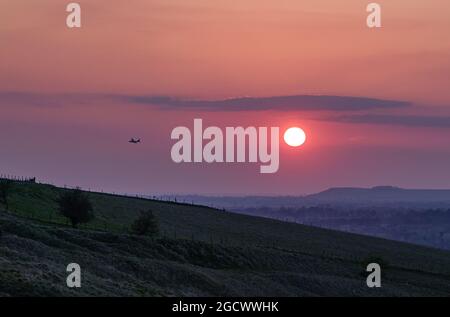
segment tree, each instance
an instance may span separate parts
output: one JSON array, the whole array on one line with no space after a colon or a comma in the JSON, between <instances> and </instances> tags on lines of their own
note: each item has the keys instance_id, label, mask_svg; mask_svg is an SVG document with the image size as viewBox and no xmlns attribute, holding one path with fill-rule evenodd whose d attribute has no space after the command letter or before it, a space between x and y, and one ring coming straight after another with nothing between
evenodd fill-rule
<instances>
[{"instance_id":1,"label":"tree","mask_svg":"<svg viewBox=\"0 0 450 317\"><path fill-rule=\"evenodd\" d=\"M94 218L93 209L92 205L89 199L81 189L78 188L74 190L67 191L60 196L58 200L59 208L59 212L70 220L73 228L77 228L79 224L88 222Z\"/></svg>"},{"instance_id":2,"label":"tree","mask_svg":"<svg viewBox=\"0 0 450 317\"><path fill-rule=\"evenodd\" d=\"M10 180L0 180L0 202L4 204L7 211L9 209L9 205L8 200L10 194L13 186L13 182Z\"/></svg>"},{"instance_id":3,"label":"tree","mask_svg":"<svg viewBox=\"0 0 450 317\"><path fill-rule=\"evenodd\" d=\"M145 212L141 212L140 215L134 222L131 226L131 230L133 234L140 235L148 235L152 237L156 237L159 233L159 225L157 220L152 211L153 210L149 210Z\"/></svg>"}]
</instances>

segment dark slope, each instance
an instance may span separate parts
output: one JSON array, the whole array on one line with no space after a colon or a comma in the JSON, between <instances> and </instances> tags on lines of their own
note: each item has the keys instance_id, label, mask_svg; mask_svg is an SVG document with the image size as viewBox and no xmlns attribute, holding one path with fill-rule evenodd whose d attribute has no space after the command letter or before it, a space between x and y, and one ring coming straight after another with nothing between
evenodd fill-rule
<instances>
[{"instance_id":1,"label":"dark slope","mask_svg":"<svg viewBox=\"0 0 450 317\"><path fill-rule=\"evenodd\" d=\"M55 213L53 199L61 189L41 185L19 184L16 189L13 205L16 213L29 216L29 211L34 210L34 218L42 221L32 220L0 210L0 295L7 295L180 295L287 296L310 295L358 295L362 296L393 295L403 296L414 295L444 296L450 294L450 252L380 239L224 212L208 208L91 193L97 216L96 230L88 229L74 230L61 224L43 222L46 214ZM122 231L142 208L155 209L165 236L156 240L128 235ZM364 263L373 258L386 264L383 270L383 288L375 290L365 287ZM79 263L84 271L83 286L80 290L70 290L65 285L65 267L70 262ZM101 232L104 221L115 232ZM51 219L58 222L55 214Z\"/></svg>"}]
</instances>

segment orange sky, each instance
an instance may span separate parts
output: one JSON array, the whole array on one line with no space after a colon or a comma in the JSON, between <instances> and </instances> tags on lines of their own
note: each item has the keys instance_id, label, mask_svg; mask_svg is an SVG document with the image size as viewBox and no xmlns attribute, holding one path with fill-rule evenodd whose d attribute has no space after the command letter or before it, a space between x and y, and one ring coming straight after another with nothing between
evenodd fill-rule
<instances>
[{"instance_id":1,"label":"orange sky","mask_svg":"<svg viewBox=\"0 0 450 317\"><path fill-rule=\"evenodd\" d=\"M450 116L450 2L446 0L390 0L378 1L382 6L382 29L373 30L365 26L367 0L319 0L311 1L289 0L138 0L119 2L102 0L78 1L82 7L82 29L67 29L65 6L71 1L51 0L0 0L0 119L2 135L11 135L6 139L0 139L0 148L7 149L0 159L0 168L7 173L35 175L50 181L122 191L145 192L187 192L185 179L197 177L198 183L189 187L193 192L236 193L303 193L340 185L367 186L385 184L412 187L450 187L450 175L447 168L450 155L449 127L443 126L356 124L332 119L342 113L306 111L256 111L248 112L168 111L126 102L69 99L47 107L36 107L23 100L1 99L4 92L34 93L48 95L72 93L112 94L133 96L156 95L195 99L215 99L244 96L327 95L372 97L412 102L413 107L391 111L387 114L442 117ZM190 125L196 116L218 126L266 124L286 128L292 125L301 125L308 132L308 143L299 151L282 146L282 167L277 175L263 177L251 169L221 167L193 168L173 165L168 156L170 130L178 124ZM152 141L130 154L125 140L133 134ZM111 170L120 170L118 178L109 175Z\"/></svg>"},{"instance_id":2,"label":"orange sky","mask_svg":"<svg viewBox=\"0 0 450 317\"><path fill-rule=\"evenodd\" d=\"M450 101L449 81L450 59L450 44L448 31L450 27L450 2L443 0L411 0L379 1L383 10L383 29L369 30L365 25L367 0L322 0L310 1L288 0L283 1L255 0L230 1L224 0L161 0L157 1L139 0L111 5L110 1L79 1L83 11L83 26L81 30L69 30L65 25L65 1L53 0L30 1L24 0L1 0L0 38L3 44L0 53L0 80L3 90L53 91L110 91L178 95L200 97L248 95L279 95L303 93L316 93L369 96L445 104Z\"/></svg>"}]
</instances>

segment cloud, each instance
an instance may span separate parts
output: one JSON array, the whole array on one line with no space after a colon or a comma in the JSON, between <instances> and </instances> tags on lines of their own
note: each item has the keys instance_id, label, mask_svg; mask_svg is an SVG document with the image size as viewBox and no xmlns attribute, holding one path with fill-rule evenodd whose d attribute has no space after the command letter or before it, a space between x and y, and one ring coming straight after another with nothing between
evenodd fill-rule
<instances>
[{"instance_id":1,"label":"cloud","mask_svg":"<svg viewBox=\"0 0 450 317\"><path fill-rule=\"evenodd\" d=\"M407 107L412 105L408 102L378 99L361 97L314 95L273 96L269 97L246 97L215 100L193 100L176 98L168 96L136 95L88 93L45 94L22 92L0 92L0 105L13 104L44 106L55 106L78 104L86 104L103 100L110 102L129 104L129 103L145 105L157 107L168 110L191 110L214 111L265 111L269 110L282 111L355 111L381 109L393 109Z\"/></svg>"},{"instance_id":2,"label":"cloud","mask_svg":"<svg viewBox=\"0 0 450 317\"><path fill-rule=\"evenodd\" d=\"M111 96L106 94L75 93L61 93L51 94L27 92L0 92L0 106L28 106L45 107L70 106L84 104L90 104L98 101L107 99L111 100ZM117 97L112 98L117 100Z\"/></svg>"},{"instance_id":3,"label":"cloud","mask_svg":"<svg viewBox=\"0 0 450 317\"><path fill-rule=\"evenodd\" d=\"M428 116L406 115L390 115L368 114L363 115L353 115L330 117L321 120L346 123L363 124L395 125L397 126L416 127L443 128L450 128L450 116Z\"/></svg>"},{"instance_id":4,"label":"cloud","mask_svg":"<svg viewBox=\"0 0 450 317\"><path fill-rule=\"evenodd\" d=\"M262 111L266 110L287 111L310 111L314 110L339 111L355 111L377 109L385 109L398 108L410 106L409 102L378 99L362 97L336 96L320 95L294 95L290 96L252 97L233 98L218 100L186 100L163 96L132 96L128 97L130 102L144 104L157 105L163 108L176 109L218 111Z\"/></svg>"}]
</instances>

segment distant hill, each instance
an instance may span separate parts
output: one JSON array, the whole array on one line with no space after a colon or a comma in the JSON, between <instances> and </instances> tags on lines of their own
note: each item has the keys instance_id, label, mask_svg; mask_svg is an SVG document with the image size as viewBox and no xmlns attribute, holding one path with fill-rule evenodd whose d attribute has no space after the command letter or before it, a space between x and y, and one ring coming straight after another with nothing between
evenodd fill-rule
<instances>
[{"instance_id":1,"label":"distant hill","mask_svg":"<svg viewBox=\"0 0 450 317\"><path fill-rule=\"evenodd\" d=\"M368 205L372 204L379 205L389 205L401 203L403 207L439 208L446 207L450 207L450 190L418 189L406 189L390 186L378 186L370 188L344 187L331 188L321 192L304 196L219 196L183 195L177 196L178 200L196 203L218 208L224 208L229 210L240 211L246 208L281 208L279 207L293 208L305 206L313 206L326 203L345 204Z\"/></svg>"},{"instance_id":2,"label":"distant hill","mask_svg":"<svg viewBox=\"0 0 450 317\"><path fill-rule=\"evenodd\" d=\"M450 292L450 252L409 244L257 217L236 214L205 207L96 193L89 193L97 217L94 222L79 229L71 229L57 213L55 200L65 189L39 184L16 183L11 201L11 211L0 210L0 296L103 296L108 295L131 296L389 296L447 296ZM162 235L156 239L128 234L129 225L141 210L153 209L160 223ZM375 261L382 264L383 288L370 290L365 283L365 264ZM65 285L66 265L72 262L79 263L84 271L82 289L68 289Z\"/></svg>"},{"instance_id":3,"label":"distant hill","mask_svg":"<svg viewBox=\"0 0 450 317\"><path fill-rule=\"evenodd\" d=\"M343 231L370 235L395 240L441 248L450 250L450 190L405 189L391 186L378 186L371 188L359 188L351 187L331 188L322 192L306 196L247 196L239 197L189 196L179 197L179 201L184 200L221 208L248 215L259 216Z\"/></svg>"},{"instance_id":4,"label":"distant hill","mask_svg":"<svg viewBox=\"0 0 450 317\"><path fill-rule=\"evenodd\" d=\"M304 197L308 201L331 202L358 203L362 203L366 204L371 203L414 202L430 203L433 202L450 202L450 190L439 190L417 189L406 189L389 186L379 186L371 188L353 188L349 187L335 188L331 188L322 192Z\"/></svg>"}]
</instances>

